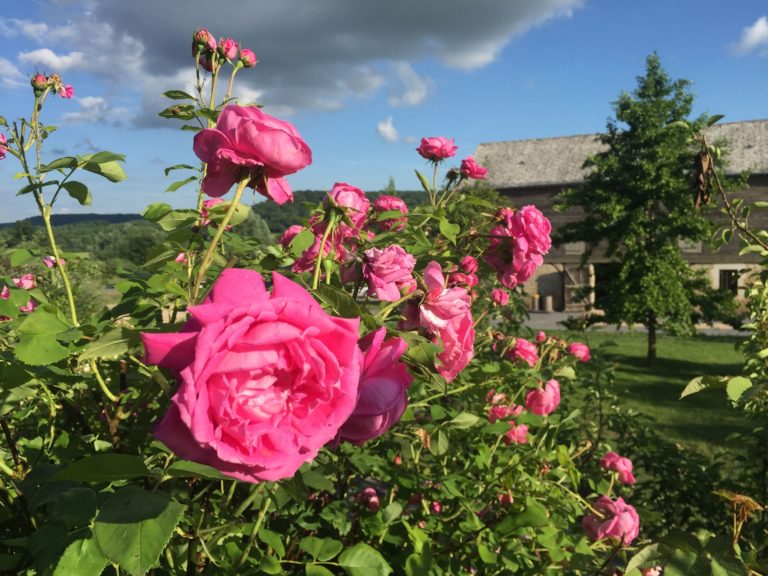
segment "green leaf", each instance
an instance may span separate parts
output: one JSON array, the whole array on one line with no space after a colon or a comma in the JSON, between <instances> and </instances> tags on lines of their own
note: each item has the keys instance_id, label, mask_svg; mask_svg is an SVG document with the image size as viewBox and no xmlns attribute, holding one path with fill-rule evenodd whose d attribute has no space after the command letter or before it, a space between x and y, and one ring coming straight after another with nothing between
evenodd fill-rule
<instances>
[{"instance_id":1,"label":"green leaf","mask_svg":"<svg viewBox=\"0 0 768 576\"><path fill-rule=\"evenodd\" d=\"M524 510L517 514L507 516L497 527L497 533L502 534L524 527L534 527L546 525L548 521L548 517L546 509L536 501L529 498L526 501L526 506Z\"/></svg>"},{"instance_id":2,"label":"green leaf","mask_svg":"<svg viewBox=\"0 0 768 576\"><path fill-rule=\"evenodd\" d=\"M159 491L148 492L133 486L129 486L116 492L105 499L93 525L93 531L99 546L109 560L118 564L127 572L134 576L143 576L156 562L172 535L185 510L185 506L172 500L168 494Z\"/></svg>"},{"instance_id":3,"label":"green leaf","mask_svg":"<svg viewBox=\"0 0 768 576\"><path fill-rule=\"evenodd\" d=\"M43 308L39 308L27 316L18 328L19 332L25 335L55 335L67 331L71 327L62 321L54 314Z\"/></svg>"},{"instance_id":4,"label":"green leaf","mask_svg":"<svg viewBox=\"0 0 768 576\"><path fill-rule=\"evenodd\" d=\"M333 572L322 566L308 563L305 566L305 572L306 576L334 576Z\"/></svg>"},{"instance_id":5,"label":"green leaf","mask_svg":"<svg viewBox=\"0 0 768 576\"><path fill-rule=\"evenodd\" d=\"M48 164L41 166L40 173L44 173L49 172L53 170L65 168L68 169L73 169L77 167L78 163L77 158L71 156L67 156L56 159Z\"/></svg>"},{"instance_id":6,"label":"green leaf","mask_svg":"<svg viewBox=\"0 0 768 576\"><path fill-rule=\"evenodd\" d=\"M199 214L196 210L186 209L181 210L172 210L157 220L157 224L165 231L170 231L175 230L183 226L187 226L193 224L199 218Z\"/></svg>"},{"instance_id":7,"label":"green leaf","mask_svg":"<svg viewBox=\"0 0 768 576\"><path fill-rule=\"evenodd\" d=\"M0 418L14 411L18 408L18 403L39 394L37 390L27 385L20 385L12 388L5 388L0 389Z\"/></svg>"},{"instance_id":8,"label":"green leaf","mask_svg":"<svg viewBox=\"0 0 768 576\"><path fill-rule=\"evenodd\" d=\"M174 118L184 120L191 120L196 117L194 104L177 104L167 108L159 113L158 115L165 118Z\"/></svg>"},{"instance_id":9,"label":"green leaf","mask_svg":"<svg viewBox=\"0 0 768 576\"><path fill-rule=\"evenodd\" d=\"M86 185L77 181L69 181L62 184L62 186L72 198L76 199L81 205L91 205L92 201L91 193Z\"/></svg>"},{"instance_id":10,"label":"green leaf","mask_svg":"<svg viewBox=\"0 0 768 576\"><path fill-rule=\"evenodd\" d=\"M706 125L708 127L712 126L720 120L725 117L723 114L716 114L707 118Z\"/></svg>"},{"instance_id":11,"label":"green leaf","mask_svg":"<svg viewBox=\"0 0 768 576\"><path fill-rule=\"evenodd\" d=\"M459 429L464 429L469 428L473 426L479 421L479 417L473 414L466 412L462 412L450 421L448 424L453 427Z\"/></svg>"},{"instance_id":12,"label":"green leaf","mask_svg":"<svg viewBox=\"0 0 768 576\"><path fill-rule=\"evenodd\" d=\"M301 473L302 478L306 486L318 490L332 492L335 488L335 484L324 475L313 470L306 470Z\"/></svg>"},{"instance_id":13,"label":"green leaf","mask_svg":"<svg viewBox=\"0 0 768 576\"><path fill-rule=\"evenodd\" d=\"M195 97L183 91L179 90L170 90L163 93L163 97L164 96L170 99L177 100L181 100L186 99L195 100Z\"/></svg>"},{"instance_id":14,"label":"green leaf","mask_svg":"<svg viewBox=\"0 0 768 576\"><path fill-rule=\"evenodd\" d=\"M183 180L177 181L169 185L165 191L168 192L173 192L186 185L187 184L197 180L197 176L193 176L187 178Z\"/></svg>"},{"instance_id":15,"label":"green leaf","mask_svg":"<svg viewBox=\"0 0 768 576\"><path fill-rule=\"evenodd\" d=\"M576 375L574 368L571 366L563 366L557 370L554 374L554 376L566 379L575 379Z\"/></svg>"},{"instance_id":16,"label":"green leaf","mask_svg":"<svg viewBox=\"0 0 768 576\"><path fill-rule=\"evenodd\" d=\"M757 201L753 203L753 207L758 208L768 208L768 201Z\"/></svg>"},{"instance_id":17,"label":"green leaf","mask_svg":"<svg viewBox=\"0 0 768 576\"><path fill-rule=\"evenodd\" d=\"M19 248L13 250L9 252L9 259L11 266L15 267L23 265L32 260L35 256L28 250L23 248Z\"/></svg>"},{"instance_id":18,"label":"green leaf","mask_svg":"<svg viewBox=\"0 0 768 576\"><path fill-rule=\"evenodd\" d=\"M141 214L143 218L149 221L153 222L157 222L161 218L173 210L169 204L160 202L162 203L154 203L149 205Z\"/></svg>"},{"instance_id":19,"label":"green leaf","mask_svg":"<svg viewBox=\"0 0 768 576\"><path fill-rule=\"evenodd\" d=\"M655 543L645 547L632 557L628 563L625 570L627 573L635 569L639 569L645 567L653 567L662 556L659 550L659 544Z\"/></svg>"},{"instance_id":20,"label":"green leaf","mask_svg":"<svg viewBox=\"0 0 768 576\"><path fill-rule=\"evenodd\" d=\"M337 314L342 317L349 318L359 318L362 314L360 308L353 298L347 293L337 288L327 285L321 285L313 292L317 297Z\"/></svg>"},{"instance_id":21,"label":"green leaf","mask_svg":"<svg viewBox=\"0 0 768 576\"><path fill-rule=\"evenodd\" d=\"M444 455L448 451L449 447L449 441L447 433L443 429L438 429L437 433L432 437L432 441L430 442L429 451L436 456Z\"/></svg>"},{"instance_id":22,"label":"green leaf","mask_svg":"<svg viewBox=\"0 0 768 576\"><path fill-rule=\"evenodd\" d=\"M232 478L223 474L214 468L206 465L184 460L180 460L173 463L167 470L168 474L175 477L193 477L220 480L231 480Z\"/></svg>"},{"instance_id":23,"label":"green leaf","mask_svg":"<svg viewBox=\"0 0 768 576\"><path fill-rule=\"evenodd\" d=\"M125 160L125 156L105 151L80 157L79 165L82 169L102 176L112 182L118 182L127 179L122 167L119 163Z\"/></svg>"},{"instance_id":24,"label":"green leaf","mask_svg":"<svg viewBox=\"0 0 768 576\"><path fill-rule=\"evenodd\" d=\"M51 181L47 181L41 184L36 182L31 184L26 185L19 190L16 195L18 196L30 193L36 190L41 190L45 187L59 184L59 180L53 180Z\"/></svg>"},{"instance_id":25,"label":"green leaf","mask_svg":"<svg viewBox=\"0 0 768 576\"><path fill-rule=\"evenodd\" d=\"M726 386L726 392L728 397L734 404L737 403L745 391L752 387L752 382L747 378L741 376L737 376L729 379Z\"/></svg>"},{"instance_id":26,"label":"green leaf","mask_svg":"<svg viewBox=\"0 0 768 576\"><path fill-rule=\"evenodd\" d=\"M380 553L368 545L361 542L352 547L345 550L338 559L338 562L348 575L352 576L386 576L392 573L392 569Z\"/></svg>"},{"instance_id":27,"label":"green leaf","mask_svg":"<svg viewBox=\"0 0 768 576\"><path fill-rule=\"evenodd\" d=\"M243 204L238 204L228 224L234 226L240 224L246 220L252 211L251 207ZM213 222L218 223L222 222L231 204L230 202L225 202L215 206L208 211L209 217Z\"/></svg>"},{"instance_id":28,"label":"green leaf","mask_svg":"<svg viewBox=\"0 0 768 576\"><path fill-rule=\"evenodd\" d=\"M105 453L90 456L72 463L52 476L50 480L70 480L84 482L109 482L133 478L150 476L150 472L140 457L125 454Z\"/></svg>"},{"instance_id":29,"label":"green leaf","mask_svg":"<svg viewBox=\"0 0 768 576\"><path fill-rule=\"evenodd\" d=\"M460 226L456 224L451 223L447 220L442 217L439 221L439 227L441 234L449 240L455 245L456 243L456 237L460 230Z\"/></svg>"},{"instance_id":30,"label":"green leaf","mask_svg":"<svg viewBox=\"0 0 768 576\"><path fill-rule=\"evenodd\" d=\"M681 394L681 399L709 388L716 387L725 387L727 381L727 377L709 376L700 376L691 380L687 385Z\"/></svg>"},{"instance_id":31,"label":"green leaf","mask_svg":"<svg viewBox=\"0 0 768 576\"><path fill-rule=\"evenodd\" d=\"M428 181L426 177L417 170L415 170L416 175L421 185L425 192L430 193L431 193L431 186Z\"/></svg>"},{"instance_id":32,"label":"green leaf","mask_svg":"<svg viewBox=\"0 0 768 576\"><path fill-rule=\"evenodd\" d=\"M183 169L198 170L195 167L187 164L178 164L165 168L164 170L165 176L168 176L170 172L176 170Z\"/></svg>"},{"instance_id":33,"label":"green leaf","mask_svg":"<svg viewBox=\"0 0 768 576\"><path fill-rule=\"evenodd\" d=\"M105 555L103 554L89 529L87 537L76 540L67 546L57 563L52 576L71 576L76 574L78 576L100 576L109 561Z\"/></svg>"},{"instance_id":34,"label":"green leaf","mask_svg":"<svg viewBox=\"0 0 768 576\"><path fill-rule=\"evenodd\" d=\"M281 559L285 554L285 549L280 536L278 533L262 528L258 531L258 538L264 543L273 549L276 555Z\"/></svg>"},{"instance_id":35,"label":"green leaf","mask_svg":"<svg viewBox=\"0 0 768 576\"><path fill-rule=\"evenodd\" d=\"M306 552L311 555L314 560L321 561L329 561L341 552L344 547L343 543L337 540L329 538L305 537L299 542L299 547Z\"/></svg>"},{"instance_id":36,"label":"green leaf","mask_svg":"<svg viewBox=\"0 0 768 576\"><path fill-rule=\"evenodd\" d=\"M309 229L305 229L294 237L290 243L289 248L292 255L296 258L300 257L303 252L312 245L315 239L315 234Z\"/></svg>"},{"instance_id":37,"label":"green leaf","mask_svg":"<svg viewBox=\"0 0 768 576\"><path fill-rule=\"evenodd\" d=\"M17 359L26 364L34 366L41 366L55 363L66 358L69 354L69 350L61 345L57 340L55 335L22 335L18 343L14 349L14 354Z\"/></svg>"},{"instance_id":38,"label":"green leaf","mask_svg":"<svg viewBox=\"0 0 768 576\"><path fill-rule=\"evenodd\" d=\"M99 358L114 358L126 354L129 350L130 339L124 328L115 328L104 333L100 337L86 345L79 357L83 360Z\"/></svg>"}]
</instances>

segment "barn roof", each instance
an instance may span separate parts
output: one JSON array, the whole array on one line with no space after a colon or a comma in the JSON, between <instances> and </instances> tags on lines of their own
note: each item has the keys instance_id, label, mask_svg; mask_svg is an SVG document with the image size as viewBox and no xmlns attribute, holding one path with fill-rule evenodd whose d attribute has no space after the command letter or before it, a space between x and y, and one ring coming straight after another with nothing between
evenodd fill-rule
<instances>
[{"instance_id":1,"label":"barn roof","mask_svg":"<svg viewBox=\"0 0 768 576\"><path fill-rule=\"evenodd\" d=\"M488 183L497 189L560 185L572 185L582 183L585 171L581 168L586 159L605 148L599 141L599 134L587 134L561 137L482 143L478 146L475 156L478 162L489 169ZM748 171L754 174L768 174L768 119L717 124L707 129L708 139L712 142L723 139L728 142L728 173Z\"/></svg>"}]
</instances>

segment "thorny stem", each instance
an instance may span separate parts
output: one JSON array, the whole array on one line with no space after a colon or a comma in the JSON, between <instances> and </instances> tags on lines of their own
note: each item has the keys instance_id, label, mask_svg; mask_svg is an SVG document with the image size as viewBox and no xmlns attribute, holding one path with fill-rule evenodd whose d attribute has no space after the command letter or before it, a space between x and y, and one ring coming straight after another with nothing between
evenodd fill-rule
<instances>
[{"instance_id":1,"label":"thorny stem","mask_svg":"<svg viewBox=\"0 0 768 576\"><path fill-rule=\"evenodd\" d=\"M194 283L192 294L193 300L197 299L203 281L206 273L213 259L218 244L238 205L244 191L251 178L250 174L249 173L241 177L236 191L232 201L223 219L219 225L214 236L209 245L202 259L198 273Z\"/></svg>"},{"instance_id":2,"label":"thorny stem","mask_svg":"<svg viewBox=\"0 0 768 576\"><path fill-rule=\"evenodd\" d=\"M431 195L431 203L433 206L436 204L437 194L437 187L436 183L437 181L438 165L438 161L434 161L434 166L433 179Z\"/></svg>"}]
</instances>

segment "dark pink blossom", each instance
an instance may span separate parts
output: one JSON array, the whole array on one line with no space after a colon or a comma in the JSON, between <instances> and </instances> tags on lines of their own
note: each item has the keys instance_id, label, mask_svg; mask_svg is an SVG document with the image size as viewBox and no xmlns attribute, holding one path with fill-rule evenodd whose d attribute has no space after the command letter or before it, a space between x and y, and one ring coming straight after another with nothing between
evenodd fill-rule
<instances>
[{"instance_id":1,"label":"dark pink blossom","mask_svg":"<svg viewBox=\"0 0 768 576\"><path fill-rule=\"evenodd\" d=\"M583 363L589 361L591 357L589 347L585 344L578 342L573 342L568 346L567 351L570 355L578 359Z\"/></svg>"},{"instance_id":2,"label":"dark pink blossom","mask_svg":"<svg viewBox=\"0 0 768 576\"><path fill-rule=\"evenodd\" d=\"M633 474L633 463L629 458L623 457L612 451L605 454L600 460L600 464L604 469L616 472L621 483L629 485L635 484L636 480Z\"/></svg>"},{"instance_id":3,"label":"dark pink blossom","mask_svg":"<svg viewBox=\"0 0 768 576\"><path fill-rule=\"evenodd\" d=\"M472 156L470 156L462 160L460 170L461 174L467 178L474 179L486 179L488 170L477 163Z\"/></svg>"},{"instance_id":4,"label":"dark pink blossom","mask_svg":"<svg viewBox=\"0 0 768 576\"><path fill-rule=\"evenodd\" d=\"M387 195L381 195L373 201L373 209L376 214L398 211L402 213L403 217L380 219L376 219L376 226L383 230L388 231L388 230L399 231L404 228L407 220L408 208L405 202L400 198Z\"/></svg>"},{"instance_id":5,"label":"dark pink blossom","mask_svg":"<svg viewBox=\"0 0 768 576\"><path fill-rule=\"evenodd\" d=\"M415 150L424 158L434 162L438 162L447 158L454 156L458 147L454 144L454 140L443 137L429 137L421 139L420 146Z\"/></svg>"},{"instance_id":6,"label":"dark pink blossom","mask_svg":"<svg viewBox=\"0 0 768 576\"><path fill-rule=\"evenodd\" d=\"M402 297L401 291L404 287L409 289L414 286L413 269L416 263L415 257L408 253L398 245L390 245L383 249L371 248L364 253L363 274L372 295L381 300L394 302Z\"/></svg>"},{"instance_id":7,"label":"dark pink blossom","mask_svg":"<svg viewBox=\"0 0 768 576\"><path fill-rule=\"evenodd\" d=\"M640 527L640 519L634 507L628 504L620 497L614 501L607 496L600 496L593 506L596 512L585 516L583 520L583 526L589 537L595 541L607 539L615 541L627 546L638 536Z\"/></svg>"},{"instance_id":8,"label":"dark pink blossom","mask_svg":"<svg viewBox=\"0 0 768 576\"><path fill-rule=\"evenodd\" d=\"M560 386L557 380L551 379L541 388L537 388L529 391L526 396L525 401L526 407L531 413L542 416L547 416L553 412L558 406L560 402Z\"/></svg>"},{"instance_id":9,"label":"dark pink blossom","mask_svg":"<svg viewBox=\"0 0 768 576\"><path fill-rule=\"evenodd\" d=\"M517 338L514 347L508 354L513 360L516 359L522 360L532 367L538 362L539 358L537 349L535 345L529 341L523 338Z\"/></svg>"}]
</instances>

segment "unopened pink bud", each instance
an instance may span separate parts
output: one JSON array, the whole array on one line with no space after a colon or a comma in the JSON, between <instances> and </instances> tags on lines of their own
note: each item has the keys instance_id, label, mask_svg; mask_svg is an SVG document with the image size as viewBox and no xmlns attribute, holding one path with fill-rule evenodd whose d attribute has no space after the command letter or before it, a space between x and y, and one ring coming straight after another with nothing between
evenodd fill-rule
<instances>
[{"instance_id":1,"label":"unopened pink bud","mask_svg":"<svg viewBox=\"0 0 768 576\"><path fill-rule=\"evenodd\" d=\"M220 39L218 46L218 51L220 55L230 61L232 61L237 57L238 49L238 44L231 38L227 38L225 39Z\"/></svg>"},{"instance_id":2,"label":"unopened pink bud","mask_svg":"<svg viewBox=\"0 0 768 576\"><path fill-rule=\"evenodd\" d=\"M47 88L49 80L42 74L38 73L33 75L30 82L36 94L40 94Z\"/></svg>"},{"instance_id":3,"label":"unopened pink bud","mask_svg":"<svg viewBox=\"0 0 768 576\"><path fill-rule=\"evenodd\" d=\"M439 515L441 514L443 509L440 501L435 500L430 503L430 509L431 513L435 515Z\"/></svg>"},{"instance_id":4,"label":"unopened pink bud","mask_svg":"<svg viewBox=\"0 0 768 576\"><path fill-rule=\"evenodd\" d=\"M201 28L196 31L193 35L193 45L192 50L194 56L198 50L213 52L218 48L214 37L207 29Z\"/></svg>"},{"instance_id":5,"label":"unopened pink bud","mask_svg":"<svg viewBox=\"0 0 768 576\"><path fill-rule=\"evenodd\" d=\"M539 331L536 335L535 337L536 341L540 343L544 342L547 338L545 332L543 331Z\"/></svg>"},{"instance_id":6,"label":"unopened pink bud","mask_svg":"<svg viewBox=\"0 0 768 576\"><path fill-rule=\"evenodd\" d=\"M240 50L240 61L244 68L253 68L259 62L255 54L252 50L246 48Z\"/></svg>"},{"instance_id":7,"label":"unopened pink bud","mask_svg":"<svg viewBox=\"0 0 768 576\"><path fill-rule=\"evenodd\" d=\"M187 259L186 255L183 251L176 256L175 261L175 262L180 263L186 263Z\"/></svg>"}]
</instances>

